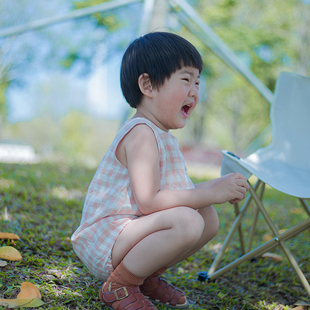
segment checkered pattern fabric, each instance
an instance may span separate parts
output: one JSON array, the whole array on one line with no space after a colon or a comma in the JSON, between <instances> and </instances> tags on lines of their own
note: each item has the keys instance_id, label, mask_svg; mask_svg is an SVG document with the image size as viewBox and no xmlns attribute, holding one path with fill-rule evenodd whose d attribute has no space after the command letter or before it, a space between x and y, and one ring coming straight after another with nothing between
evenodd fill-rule
<instances>
[{"instance_id":1,"label":"checkered pattern fabric","mask_svg":"<svg viewBox=\"0 0 310 310\"><path fill-rule=\"evenodd\" d=\"M135 126L139 124L147 124L153 131L158 145L160 162L160 167L161 189L167 189L174 190L195 188L187 174L185 164L176 139L172 134L163 131L157 127L151 122L143 118L135 118L128 121L123 125L100 164L91 183L86 197L81 221L80 225L71 238L73 245L75 251L84 264L87 266L93 275L102 280L106 280L113 269L111 261L111 254L113 246L119 234L128 223L137 217L142 215L134 199L131 187L127 168L122 165L117 159L115 154L118 144L129 131Z\"/></svg>"}]
</instances>

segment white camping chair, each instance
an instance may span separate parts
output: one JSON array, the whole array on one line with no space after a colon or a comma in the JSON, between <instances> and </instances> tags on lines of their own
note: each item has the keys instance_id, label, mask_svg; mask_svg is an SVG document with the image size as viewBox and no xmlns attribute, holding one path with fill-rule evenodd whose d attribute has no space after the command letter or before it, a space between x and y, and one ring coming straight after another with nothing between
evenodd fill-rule
<instances>
[{"instance_id":1,"label":"white camping chair","mask_svg":"<svg viewBox=\"0 0 310 310\"><path fill-rule=\"evenodd\" d=\"M228 235L221 249L210 268L208 272L208 277L211 281L245 261L258 256L278 245L280 246L298 276L308 295L310 296L310 285L298 265L295 259L286 245L285 241L310 227L310 209L305 200L310 198L310 78L287 72L282 72L277 79L273 104L270 111L272 130L272 141L268 146L258 150L244 159L238 157L227 151L223 151L222 175L238 171L248 179L252 174L258 178L255 186L251 186L247 197L241 209L235 203L236 218ZM292 227L280 234L278 230L263 205L262 200L265 183L277 190L297 198L308 215L307 219ZM216 269L236 230L239 234L242 256L227 266L217 271ZM251 251L254 232L259 213L263 215L273 235L271 240ZM252 227L249 235L248 246L245 250L241 226L242 219L249 205L254 199L256 209Z\"/></svg>"}]
</instances>

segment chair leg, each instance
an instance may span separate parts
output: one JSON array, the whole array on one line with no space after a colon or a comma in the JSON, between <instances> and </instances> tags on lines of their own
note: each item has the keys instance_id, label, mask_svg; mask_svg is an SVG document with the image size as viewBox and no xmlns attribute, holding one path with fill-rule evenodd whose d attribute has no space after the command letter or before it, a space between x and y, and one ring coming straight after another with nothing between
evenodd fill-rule
<instances>
[{"instance_id":1,"label":"chair leg","mask_svg":"<svg viewBox=\"0 0 310 310\"><path fill-rule=\"evenodd\" d=\"M248 253L251 249L254 236L257 222L259 214L259 209L256 205L254 218L250 233L248 243L247 251ZM262 201L263 196L265 187L265 183L262 183L260 192L259 197L260 201Z\"/></svg>"},{"instance_id":2,"label":"chair leg","mask_svg":"<svg viewBox=\"0 0 310 310\"><path fill-rule=\"evenodd\" d=\"M263 253L272 249L277 246L282 242L298 234L306 229L310 226L310 216L309 218L289 229L282 233L283 234L278 235L262 245L249 252L243 256L226 266L213 273L208 275L209 280L213 280L224 274L244 262L247 261L253 257L259 256ZM307 283L305 283L306 287L307 287ZM306 289L307 293L309 291Z\"/></svg>"},{"instance_id":3,"label":"chair leg","mask_svg":"<svg viewBox=\"0 0 310 310\"><path fill-rule=\"evenodd\" d=\"M292 267L296 273L305 289L306 290L308 295L310 296L310 286L308 282L303 273L299 267L298 264L293 256L290 251L285 244L284 241L280 241L279 244L281 247L284 253L288 259ZM268 225L272 232L275 236L279 235L279 233L277 229L271 219L269 215L266 211L262 203L257 196L252 186L250 185L249 191L254 200L257 205L257 206L264 217Z\"/></svg>"},{"instance_id":4,"label":"chair leg","mask_svg":"<svg viewBox=\"0 0 310 310\"><path fill-rule=\"evenodd\" d=\"M241 221L252 199L252 195L248 195L240 211L233 224L231 229L226 238L219 252L213 262L208 272L208 276L212 275L215 271L217 268L221 260L224 253L230 244L232 238L234 234L239 227L241 223ZM261 181L259 179L254 186L255 191L258 187Z\"/></svg>"},{"instance_id":5,"label":"chair leg","mask_svg":"<svg viewBox=\"0 0 310 310\"><path fill-rule=\"evenodd\" d=\"M309 218L280 234L277 229L256 193L256 191L261 182L259 179L253 188L249 183L249 194L235 220L229 233L226 238L220 251L213 262L208 272L208 279L211 280L215 279L225 273L244 262L269 250L278 245L280 245L289 262L296 273L301 283L310 297L310 286L294 257L284 242L285 240L289 239L310 227L310 211L309 207L305 201L301 199L300 200L302 204L309 216ZM249 252L233 262L217 271L215 271L218 266L223 255L230 243L233 235L240 226L243 217L252 199L255 201L258 211L261 212L264 218L275 237L269 241ZM260 198L262 198L263 192L261 189Z\"/></svg>"},{"instance_id":6,"label":"chair leg","mask_svg":"<svg viewBox=\"0 0 310 310\"><path fill-rule=\"evenodd\" d=\"M241 254L244 255L245 253L245 249L243 235L242 231L241 222L240 225L238 227L238 232L240 243L241 250ZM239 204L237 203L234 204L235 213L236 219L240 212L239 209Z\"/></svg>"},{"instance_id":7,"label":"chair leg","mask_svg":"<svg viewBox=\"0 0 310 310\"><path fill-rule=\"evenodd\" d=\"M301 204L305 210L309 217L310 217L310 209L308 205L304 199L299 199L301 203Z\"/></svg>"}]
</instances>

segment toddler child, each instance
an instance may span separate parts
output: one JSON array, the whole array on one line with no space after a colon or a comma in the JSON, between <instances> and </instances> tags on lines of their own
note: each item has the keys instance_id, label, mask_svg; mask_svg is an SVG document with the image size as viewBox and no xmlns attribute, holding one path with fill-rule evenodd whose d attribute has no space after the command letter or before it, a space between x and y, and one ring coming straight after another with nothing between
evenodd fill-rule
<instances>
[{"instance_id":1,"label":"toddler child","mask_svg":"<svg viewBox=\"0 0 310 310\"><path fill-rule=\"evenodd\" d=\"M228 201L232 203L244 199L248 188L247 182L243 176L237 173L194 185L187 174L183 158L175 138L168 130L182 128L198 103L200 76L203 63L200 55L193 45L180 36L164 32L154 32L136 39L127 49L123 57L121 68L121 86L123 94L131 107L136 108L136 114L123 125L103 159L88 189L80 225L72 237L73 247L80 259L96 277L105 281L100 291L100 299L112 310L156 309L155 304L162 304L171 308L188 308L189 303L184 293L159 277L166 269L185 259L200 249L217 234L219 224L217 214L212 204L220 204Z\"/></svg>"}]
</instances>

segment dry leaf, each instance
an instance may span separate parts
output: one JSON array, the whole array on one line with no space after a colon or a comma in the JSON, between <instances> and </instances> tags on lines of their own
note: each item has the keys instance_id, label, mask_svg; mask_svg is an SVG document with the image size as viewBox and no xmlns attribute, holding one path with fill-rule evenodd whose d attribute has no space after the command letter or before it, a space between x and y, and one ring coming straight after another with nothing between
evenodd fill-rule
<instances>
[{"instance_id":1,"label":"dry leaf","mask_svg":"<svg viewBox=\"0 0 310 310\"><path fill-rule=\"evenodd\" d=\"M264 237L262 237L264 242L268 242L270 240L274 238L271 234L267 233L262 236ZM279 234L281 234L285 232L287 230L285 229L281 229L280 231L279 229Z\"/></svg>"},{"instance_id":2,"label":"dry leaf","mask_svg":"<svg viewBox=\"0 0 310 310\"><path fill-rule=\"evenodd\" d=\"M41 299L41 295L39 290L36 286L29 282L23 282L21 285L21 289L20 287L21 292L18 294L17 299L32 298L37 298Z\"/></svg>"},{"instance_id":3,"label":"dry leaf","mask_svg":"<svg viewBox=\"0 0 310 310\"><path fill-rule=\"evenodd\" d=\"M270 258L275 261L279 261L279 262L283 260L283 259L284 258L279 255L267 252L261 255L263 256L261 257L266 258Z\"/></svg>"},{"instance_id":4,"label":"dry leaf","mask_svg":"<svg viewBox=\"0 0 310 310\"><path fill-rule=\"evenodd\" d=\"M266 234L264 235L263 236L263 241L266 242L267 242L273 238L270 234Z\"/></svg>"},{"instance_id":5,"label":"dry leaf","mask_svg":"<svg viewBox=\"0 0 310 310\"><path fill-rule=\"evenodd\" d=\"M294 308L291 308L291 310L307 310L306 306L298 306Z\"/></svg>"},{"instance_id":6,"label":"dry leaf","mask_svg":"<svg viewBox=\"0 0 310 310\"><path fill-rule=\"evenodd\" d=\"M4 247L0 247L0 258L13 261L17 261L22 259L22 257L18 250L17 251L14 247L8 246L2 246Z\"/></svg>"},{"instance_id":7,"label":"dry leaf","mask_svg":"<svg viewBox=\"0 0 310 310\"><path fill-rule=\"evenodd\" d=\"M40 292L36 286L31 283L27 282L23 282L20 289L21 291L18 295L16 299L0 299L0 304L1 306L5 306L10 308L25 307L38 307L44 304L45 303L41 300L41 296Z\"/></svg>"},{"instance_id":8,"label":"dry leaf","mask_svg":"<svg viewBox=\"0 0 310 310\"><path fill-rule=\"evenodd\" d=\"M9 308L13 308L32 307L38 307L43 305L44 303L43 301L38 298L29 298L25 299L0 299L0 306L4 306Z\"/></svg>"},{"instance_id":9,"label":"dry leaf","mask_svg":"<svg viewBox=\"0 0 310 310\"><path fill-rule=\"evenodd\" d=\"M20 237L17 235L13 233L10 233L0 232L0 239L7 239L16 240L20 240Z\"/></svg>"}]
</instances>

